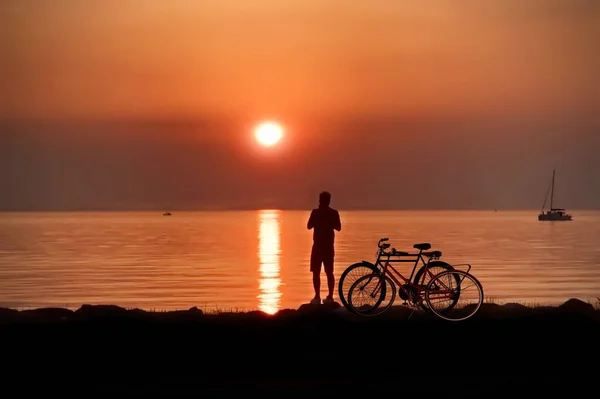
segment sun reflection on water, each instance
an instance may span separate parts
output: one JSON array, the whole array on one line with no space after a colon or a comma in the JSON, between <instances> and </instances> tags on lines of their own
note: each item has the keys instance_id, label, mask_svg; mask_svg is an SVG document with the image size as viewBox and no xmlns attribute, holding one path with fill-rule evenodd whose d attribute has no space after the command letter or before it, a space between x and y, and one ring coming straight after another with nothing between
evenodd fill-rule
<instances>
[{"instance_id":1,"label":"sun reflection on water","mask_svg":"<svg viewBox=\"0 0 600 399\"><path fill-rule=\"evenodd\" d=\"M259 293L258 297L259 303L258 308L262 311L269 314L274 314L279 310L281 294L279 288L281 284L280 273L280 212L277 210L260 210L258 214L259 224L259 246L258 250L259 266Z\"/></svg>"}]
</instances>

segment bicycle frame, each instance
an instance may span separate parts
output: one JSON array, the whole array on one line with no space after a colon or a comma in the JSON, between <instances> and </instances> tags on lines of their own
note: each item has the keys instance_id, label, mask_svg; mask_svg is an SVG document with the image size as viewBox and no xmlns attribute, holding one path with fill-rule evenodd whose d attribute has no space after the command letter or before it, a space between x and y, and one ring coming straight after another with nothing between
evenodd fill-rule
<instances>
[{"instance_id":1,"label":"bicycle frame","mask_svg":"<svg viewBox=\"0 0 600 399\"><path fill-rule=\"evenodd\" d=\"M440 251L425 252L421 250L417 253L411 253L396 251L392 248L392 252L385 252L385 248L380 246L375 263L375 266L381 267L383 275L387 275L400 287L404 284L414 285L412 281L418 266L421 262L426 268L426 273L429 273L427 266L431 260L439 259L441 255ZM413 266L409 277L407 278L392 266L392 263L409 263L412 262ZM392 259L395 255L399 259ZM390 274L387 269L392 269ZM385 263L382 262L385 258ZM399 281L401 278L402 282Z\"/></svg>"},{"instance_id":2,"label":"bicycle frame","mask_svg":"<svg viewBox=\"0 0 600 399\"><path fill-rule=\"evenodd\" d=\"M431 260L437 259L441 256L441 252L437 251L425 251L421 248L418 253L410 253L396 250L394 247L388 252L384 251L391 245L382 243L388 239L382 239L378 244L378 251L375 263L375 267L381 267L381 272L383 276L388 276L407 297L409 294L405 288L405 284L416 289L416 298L421 298L421 292L425 289L420 285L412 282L414 276L418 266L421 262L425 267L424 277L429 274L430 278L434 275L429 271L428 267ZM392 263L410 263L414 263L409 277L407 278L392 265ZM381 279L374 289L375 293L379 290L381 282L386 279Z\"/></svg>"},{"instance_id":3,"label":"bicycle frame","mask_svg":"<svg viewBox=\"0 0 600 399\"><path fill-rule=\"evenodd\" d=\"M425 273L430 273L427 267L428 262L424 262L423 256L419 255L414 264L413 269L409 278L407 278L392 265L388 259L383 266L382 273L383 277L388 277L396 284L397 288L405 294L405 296L409 297L409 293L404 286L408 285L416 290L416 301L417 299L420 303L421 293L424 289L421 285L412 283L412 279L418 263L419 259L425 263ZM378 292L381 284L386 280L382 277L379 281L373 291ZM396 261L397 263L404 262L410 262L407 260L402 261ZM394 262L395 260L390 261Z\"/></svg>"}]
</instances>

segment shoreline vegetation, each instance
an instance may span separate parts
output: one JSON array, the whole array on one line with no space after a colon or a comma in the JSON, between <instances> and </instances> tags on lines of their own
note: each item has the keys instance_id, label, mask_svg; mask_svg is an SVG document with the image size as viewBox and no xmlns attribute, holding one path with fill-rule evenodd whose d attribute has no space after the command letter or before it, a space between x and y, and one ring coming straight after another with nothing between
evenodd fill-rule
<instances>
[{"instance_id":1,"label":"shoreline vegetation","mask_svg":"<svg viewBox=\"0 0 600 399\"><path fill-rule=\"evenodd\" d=\"M338 303L331 305L302 305L297 309L282 309L273 316L259 311L210 313L197 308L177 311L147 311L110 305L83 305L79 309L47 308L20 310L0 308L0 338L4 344L5 388L17 387L22 395L42 389L45 394L78 395L86 393L165 396L228 397L241 393L265 396L306 395L317 397L345 394L400 392L441 393L451 397L487 397L505 395L567 392L575 394L597 389L597 360L600 356L600 308L575 298L557 306L532 306L485 303L473 318L459 322L445 321L425 312L414 312L399 305L376 317L362 317L351 313Z\"/></svg>"},{"instance_id":2,"label":"shoreline vegetation","mask_svg":"<svg viewBox=\"0 0 600 399\"><path fill-rule=\"evenodd\" d=\"M243 322L285 318L289 320L300 317L328 314L334 318L357 321L362 320L394 320L398 322L412 320L432 321L433 316L425 312L415 312L404 306L394 306L387 312L376 317L367 317L355 315L336 302L332 305L317 305L303 304L297 309L281 309L272 315L258 310L245 311L231 310L204 310L195 306L186 310L147 310L136 308L127 308L116 305L93 305L85 304L78 308L47 307L19 309L0 307L0 324L27 322L37 323L83 321L166 321L204 321L217 322L226 320ZM502 319L506 320L527 318L538 319L553 317L571 317L582 318L600 322L600 297L596 304L573 298L559 305L526 305L518 303L484 303L473 319L478 321Z\"/></svg>"}]
</instances>

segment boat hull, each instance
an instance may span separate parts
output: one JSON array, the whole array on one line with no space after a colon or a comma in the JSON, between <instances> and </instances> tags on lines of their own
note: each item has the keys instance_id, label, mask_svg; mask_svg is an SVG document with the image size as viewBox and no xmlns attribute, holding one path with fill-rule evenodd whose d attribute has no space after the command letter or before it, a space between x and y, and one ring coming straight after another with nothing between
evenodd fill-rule
<instances>
[{"instance_id":1,"label":"boat hull","mask_svg":"<svg viewBox=\"0 0 600 399\"><path fill-rule=\"evenodd\" d=\"M568 214L558 214L547 213L543 214L539 214L538 216L538 220L541 221L570 221L572 220L572 216Z\"/></svg>"}]
</instances>

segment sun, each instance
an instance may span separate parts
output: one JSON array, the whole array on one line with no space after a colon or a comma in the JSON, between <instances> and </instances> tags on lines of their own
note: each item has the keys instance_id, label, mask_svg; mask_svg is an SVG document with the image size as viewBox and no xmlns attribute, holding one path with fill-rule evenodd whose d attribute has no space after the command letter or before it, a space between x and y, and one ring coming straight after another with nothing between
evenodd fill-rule
<instances>
[{"instance_id":1,"label":"sun","mask_svg":"<svg viewBox=\"0 0 600 399\"><path fill-rule=\"evenodd\" d=\"M268 147L272 146L276 144L282 139L283 135L283 129L281 125L277 123L273 122L263 122L258 125L255 130L255 137L258 142L262 145Z\"/></svg>"}]
</instances>

